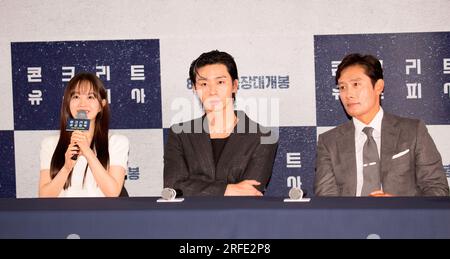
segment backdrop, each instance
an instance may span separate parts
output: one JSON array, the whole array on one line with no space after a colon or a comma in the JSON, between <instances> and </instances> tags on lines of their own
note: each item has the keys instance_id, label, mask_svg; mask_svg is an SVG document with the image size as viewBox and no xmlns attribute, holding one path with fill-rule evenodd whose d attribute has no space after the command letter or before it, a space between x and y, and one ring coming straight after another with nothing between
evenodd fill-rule
<instances>
[{"instance_id":1,"label":"backdrop","mask_svg":"<svg viewBox=\"0 0 450 259\"><path fill-rule=\"evenodd\" d=\"M83 71L95 72L106 84L112 111L112 132L126 135L131 143L126 185L131 196L159 196L162 188L163 148L167 129L174 123L201 116L202 112L188 79L189 64L202 53L215 49L228 52L235 57L238 67L240 84L236 106L261 124L278 128L280 143L267 196L286 196L290 187L301 184L311 197L312 191L317 135L347 120L334 86L334 75L341 58L352 51L373 54L382 60L386 84L382 103L385 110L400 115L424 120L441 153L448 178L450 173L450 57L450 1L344 1L238 1L232 0L198 1L100 1L0 0L0 197L36 197L38 189L40 141L46 136L58 133L60 104L64 87L75 73Z\"/></svg>"}]
</instances>

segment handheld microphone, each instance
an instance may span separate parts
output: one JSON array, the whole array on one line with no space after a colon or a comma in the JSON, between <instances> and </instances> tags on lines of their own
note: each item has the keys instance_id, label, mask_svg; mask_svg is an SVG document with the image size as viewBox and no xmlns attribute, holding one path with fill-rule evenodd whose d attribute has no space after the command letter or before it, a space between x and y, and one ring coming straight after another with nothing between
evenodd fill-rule
<instances>
[{"instance_id":1,"label":"handheld microphone","mask_svg":"<svg viewBox=\"0 0 450 259\"><path fill-rule=\"evenodd\" d=\"M67 131L74 131L76 130L85 131L89 130L90 125L90 121L87 117L86 111L82 110L80 110L79 112L78 110L76 117L74 118L70 118L67 123L66 130ZM74 154L71 158L73 160L77 160L78 156L78 154Z\"/></svg>"}]
</instances>

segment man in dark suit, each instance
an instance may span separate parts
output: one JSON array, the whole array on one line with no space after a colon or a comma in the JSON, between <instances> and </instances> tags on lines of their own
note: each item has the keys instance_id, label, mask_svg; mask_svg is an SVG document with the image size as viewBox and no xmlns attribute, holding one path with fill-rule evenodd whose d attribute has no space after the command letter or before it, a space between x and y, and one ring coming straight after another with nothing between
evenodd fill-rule
<instances>
[{"instance_id":1,"label":"man in dark suit","mask_svg":"<svg viewBox=\"0 0 450 259\"><path fill-rule=\"evenodd\" d=\"M380 105L380 96L384 88L383 72L379 60L370 55L350 54L345 57L340 64L336 73L336 83L340 92L340 99L346 111L353 119L319 136L317 152L315 183L315 194L319 196L449 196L449 190L440 155L424 123L419 120L399 117L383 111Z\"/></svg>"},{"instance_id":2,"label":"man in dark suit","mask_svg":"<svg viewBox=\"0 0 450 259\"><path fill-rule=\"evenodd\" d=\"M199 98L206 114L198 119L171 126L164 152L164 187L172 188L186 196L261 196L271 176L273 164L278 143L278 135L261 126L247 117L244 112L234 111L234 100L238 87L238 77L236 64L232 56L227 53L218 51L212 51L203 54L192 62L189 73L195 93Z\"/></svg>"}]
</instances>

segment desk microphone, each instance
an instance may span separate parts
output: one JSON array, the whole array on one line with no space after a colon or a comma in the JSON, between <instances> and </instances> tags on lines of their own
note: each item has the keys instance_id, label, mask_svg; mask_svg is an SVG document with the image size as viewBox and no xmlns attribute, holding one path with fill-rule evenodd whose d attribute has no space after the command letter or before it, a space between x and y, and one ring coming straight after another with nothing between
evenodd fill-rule
<instances>
[{"instance_id":1,"label":"desk microphone","mask_svg":"<svg viewBox=\"0 0 450 259\"><path fill-rule=\"evenodd\" d=\"M302 199L304 194L302 190L303 189L301 189L297 187L292 187L289 192L289 198L293 200L298 200Z\"/></svg>"},{"instance_id":2,"label":"desk microphone","mask_svg":"<svg viewBox=\"0 0 450 259\"><path fill-rule=\"evenodd\" d=\"M78 111L76 116L77 117L68 119L67 125L66 127L66 131L74 131L76 130L85 131L89 130L90 125L90 121L87 117L87 112L83 110L79 110L81 111ZM77 160L78 156L78 154L74 154L71 158L73 160ZM74 146L78 147L78 144Z\"/></svg>"},{"instance_id":3,"label":"desk microphone","mask_svg":"<svg viewBox=\"0 0 450 259\"><path fill-rule=\"evenodd\" d=\"M181 190L177 190L170 188L164 188L161 193L161 195L162 199L167 200L173 200L178 197L182 196L182 194Z\"/></svg>"}]
</instances>

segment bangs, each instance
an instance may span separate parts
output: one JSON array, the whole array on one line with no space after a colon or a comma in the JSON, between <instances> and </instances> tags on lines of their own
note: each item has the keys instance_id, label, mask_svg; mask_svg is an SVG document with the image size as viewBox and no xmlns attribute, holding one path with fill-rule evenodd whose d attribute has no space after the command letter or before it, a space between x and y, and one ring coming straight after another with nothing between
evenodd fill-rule
<instances>
[{"instance_id":1,"label":"bangs","mask_svg":"<svg viewBox=\"0 0 450 259\"><path fill-rule=\"evenodd\" d=\"M81 80L76 84L73 85L75 86L71 89L70 94L71 98L74 94L91 94L91 93L98 99L99 99L99 95L98 90L91 81L87 80Z\"/></svg>"}]
</instances>

